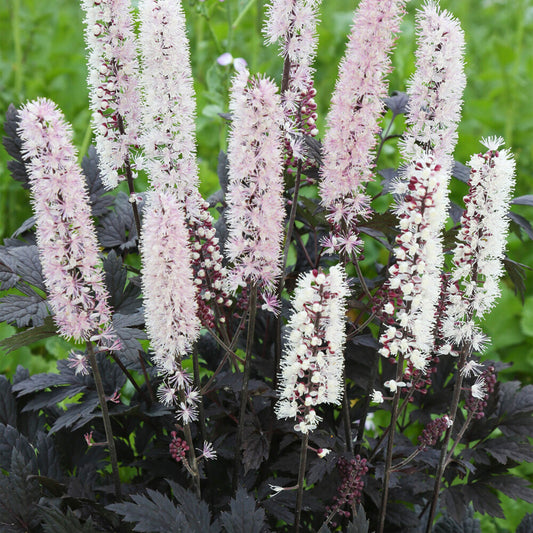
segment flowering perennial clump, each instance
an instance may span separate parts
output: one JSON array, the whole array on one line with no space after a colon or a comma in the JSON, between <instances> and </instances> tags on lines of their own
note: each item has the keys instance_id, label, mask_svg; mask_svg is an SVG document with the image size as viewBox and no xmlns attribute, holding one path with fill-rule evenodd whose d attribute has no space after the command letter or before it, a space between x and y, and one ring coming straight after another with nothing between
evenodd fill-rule
<instances>
[{"instance_id":1,"label":"flowering perennial clump","mask_svg":"<svg viewBox=\"0 0 533 533\"><path fill-rule=\"evenodd\" d=\"M265 78L256 78L250 81L248 71L243 71L234 78L230 106L233 116L232 126L228 149L229 166L226 219L229 231L226 247L229 259L233 264L233 269L228 273L230 289L234 290L255 282L266 292L272 291L277 280L281 274L281 245L283 237L284 206L283 197L283 173L281 127L283 115L275 83Z\"/></svg>"},{"instance_id":2,"label":"flowering perennial clump","mask_svg":"<svg viewBox=\"0 0 533 533\"><path fill-rule=\"evenodd\" d=\"M37 227L37 240L45 282L49 295L48 299L60 334L67 339L97 341L102 347L116 340L111 328L111 310L108 304L108 293L104 283L104 279L86 183L76 159L77 155L72 142L72 131L62 113L52 101L45 99L38 99L26 104L20 112L19 134L22 140L22 152L25 159L30 181Z\"/></svg>"},{"instance_id":3,"label":"flowering perennial clump","mask_svg":"<svg viewBox=\"0 0 533 533\"><path fill-rule=\"evenodd\" d=\"M335 265L327 275L315 270L301 276L296 287L292 303L294 310L288 324L287 346L281 364L281 376L279 392L280 399L276 405L277 418L297 418L295 429L305 434L317 427L320 418L316 412L316 406L325 403L339 404L342 394L343 349L346 337L344 319L348 290L343 269L340 265Z\"/></svg>"},{"instance_id":4,"label":"flowering perennial clump","mask_svg":"<svg viewBox=\"0 0 533 533\"><path fill-rule=\"evenodd\" d=\"M364 186L372 179L376 146L380 129L379 122L384 111L383 99L387 96L388 85L385 77L391 69L390 56L404 11L405 0L363 0L356 11L346 52L339 67L339 76L332 98L330 111L327 118L327 129L323 144L322 180L320 184L322 203L327 210L327 218L333 228L333 234L330 238L330 251L338 251L350 255L359 249L361 242L358 236L357 223L369 213L369 199L364 192Z\"/></svg>"},{"instance_id":5,"label":"flowering perennial clump","mask_svg":"<svg viewBox=\"0 0 533 533\"><path fill-rule=\"evenodd\" d=\"M138 70L136 37L133 31L130 0L82 0L82 6L86 13L86 27L85 34L88 51L88 83L90 92L93 127L96 138L96 146L99 157L103 183L107 189L114 189L124 177L121 173L126 163L130 161L130 149L139 145L140 111L140 98L138 88Z\"/></svg>"}]
</instances>

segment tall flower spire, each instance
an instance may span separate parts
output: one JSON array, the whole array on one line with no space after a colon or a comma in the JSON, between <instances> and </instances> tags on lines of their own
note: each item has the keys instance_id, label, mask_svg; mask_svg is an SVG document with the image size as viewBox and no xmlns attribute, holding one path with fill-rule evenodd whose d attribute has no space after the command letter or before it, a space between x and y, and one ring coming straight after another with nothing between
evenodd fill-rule
<instances>
[{"instance_id":1,"label":"tall flower spire","mask_svg":"<svg viewBox=\"0 0 533 533\"><path fill-rule=\"evenodd\" d=\"M199 333L200 323L197 313L196 292L191 265L191 255L188 243L189 236L185 221L182 205L171 190L149 191L145 207L143 229L140 246L142 262L142 279L147 333L154 353L153 360L166 379L166 383L163 387L162 401L170 406L177 403L177 389L185 389L190 380L181 367L181 360L191 349Z\"/></svg>"},{"instance_id":2,"label":"tall flower spire","mask_svg":"<svg viewBox=\"0 0 533 533\"><path fill-rule=\"evenodd\" d=\"M448 292L449 303L443 325L443 334L457 346L471 343L476 351L483 347L484 337L476 325L474 319L483 317L492 307L500 294L499 280L502 275L502 265L509 223L507 215L511 195L514 185L515 162L510 152L499 147L504 143L502 138L489 138L481 140L488 151L472 156L469 162L470 172L469 192L464 199L466 208L461 218L461 228L458 234L453 259L452 283Z\"/></svg>"},{"instance_id":3,"label":"tall flower spire","mask_svg":"<svg viewBox=\"0 0 533 533\"><path fill-rule=\"evenodd\" d=\"M465 83L463 51L464 47L464 36L458 22L446 11L440 12L435 2L427 2L418 13L418 46L416 54L416 70L408 89L410 99L406 121L407 128L401 144L401 152L406 164L399 179L392 187L399 200L396 209L400 221L396 252L397 262L391 267L388 287L391 298L386 308L391 316L396 312L396 323L388 328L379 340L383 345L381 353L386 356L402 353L417 370L424 370L429 353L433 346L433 333L441 284L441 271L443 263L442 232L447 217L448 199L448 186L453 160L452 155L457 139L457 127L459 120Z\"/></svg>"},{"instance_id":4,"label":"tall flower spire","mask_svg":"<svg viewBox=\"0 0 533 533\"><path fill-rule=\"evenodd\" d=\"M315 407L323 403L339 404L343 394L342 377L344 360L343 351L346 337L344 320L348 290L345 273L340 265L335 265L328 274L316 271L309 272L300 276L294 294L292 303L294 311L288 323L287 347L281 362L281 373L279 393L280 398L276 406L277 418L295 418L298 422L294 428L304 434L317 428L320 418L316 413Z\"/></svg>"},{"instance_id":5,"label":"tall flower spire","mask_svg":"<svg viewBox=\"0 0 533 533\"><path fill-rule=\"evenodd\" d=\"M140 31L140 45L143 69L141 79L141 86L144 97L142 106L143 126L142 142L146 159L146 168L152 185L155 189L166 185L175 189L182 202L198 187L198 169L196 161L195 122L195 99L183 8L179 0L142 0L139 5Z\"/></svg>"},{"instance_id":6,"label":"tall flower spire","mask_svg":"<svg viewBox=\"0 0 533 533\"><path fill-rule=\"evenodd\" d=\"M123 178L121 174L123 168L130 157L130 149L138 144L138 139L140 120L140 101L137 84L138 72L136 43L134 34L129 0L82 0L82 6L86 13L85 32L87 47L89 51L88 64L88 81L91 103L93 127L96 138L96 146L100 161L100 168L104 185L107 189L115 188Z\"/></svg>"},{"instance_id":7,"label":"tall flower spire","mask_svg":"<svg viewBox=\"0 0 533 533\"><path fill-rule=\"evenodd\" d=\"M37 240L44 277L55 321L62 336L76 341L95 340L102 346L115 339L111 329L111 311L107 303L108 294L104 284L103 271L98 253L98 247L85 179L77 162L77 154L72 142L72 130L55 104L48 99L37 99L26 104L20 112L19 134L22 140L22 152L25 157L31 186L33 208L36 216Z\"/></svg>"},{"instance_id":8,"label":"tall flower spire","mask_svg":"<svg viewBox=\"0 0 533 533\"><path fill-rule=\"evenodd\" d=\"M458 138L457 127L460 120L463 94L466 83L466 77L464 71L464 35L459 22L446 10L440 11L438 3L429 0L417 13L417 26L418 44L416 54L416 69L408 85L409 103L406 117L407 129L401 140L402 156L407 163L417 159L422 152L429 151L438 154L440 162L451 170L452 162L451 158ZM443 156L448 156L448 161L441 160Z\"/></svg>"},{"instance_id":9,"label":"tall flower spire","mask_svg":"<svg viewBox=\"0 0 533 533\"><path fill-rule=\"evenodd\" d=\"M328 212L328 219L333 227L332 248L349 254L355 250L361 242L357 237L356 223L369 212L369 200L364 191L365 184L372 180L377 135L380 130L379 121L385 110L383 99L387 96L388 84L386 78L391 69L390 57L404 12L405 0L363 0L356 11L345 55L339 66L339 76L332 98L331 108L327 118L327 130L324 140L322 175L320 190L322 201Z\"/></svg>"},{"instance_id":10,"label":"tall flower spire","mask_svg":"<svg viewBox=\"0 0 533 533\"><path fill-rule=\"evenodd\" d=\"M213 219L199 191L198 166L196 160L195 117L195 99L184 13L180 0L142 0L139 5L140 19L140 40L143 70L141 78L141 85L144 96L142 109L143 125L141 140L144 151L146 168L152 188L159 191L165 190L173 192L182 205L192 250L194 282L197 286L198 311L203 323L211 327L215 327L213 303L223 308L231 302L224 290L223 281L225 276L219 244L213 226Z\"/></svg>"},{"instance_id":11,"label":"tall flower spire","mask_svg":"<svg viewBox=\"0 0 533 533\"><path fill-rule=\"evenodd\" d=\"M232 290L254 283L267 292L271 292L281 273L281 245L283 237L284 206L283 201L283 170L280 126L284 118L275 84L268 79L258 78L249 81L249 71L243 71L234 78L230 106L233 118L228 150L229 171L226 216L229 229L227 244L228 257L234 266L228 277Z\"/></svg>"}]
</instances>

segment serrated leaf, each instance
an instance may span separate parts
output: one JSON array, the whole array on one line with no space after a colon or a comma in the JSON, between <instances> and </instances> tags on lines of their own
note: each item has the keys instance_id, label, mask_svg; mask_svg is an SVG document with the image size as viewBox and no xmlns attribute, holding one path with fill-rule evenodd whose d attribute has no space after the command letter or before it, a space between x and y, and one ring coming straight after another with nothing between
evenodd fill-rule
<instances>
[{"instance_id":1,"label":"serrated leaf","mask_svg":"<svg viewBox=\"0 0 533 533\"><path fill-rule=\"evenodd\" d=\"M399 176L399 171L395 168L386 168L378 171L378 174L382 177L381 186L382 184L382 189L384 193L391 193L393 181Z\"/></svg>"},{"instance_id":2,"label":"serrated leaf","mask_svg":"<svg viewBox=\"0 0 533 533\"><path fill-rule=\"evenodd\" d=\"M141 287L128 282L127 272L123 265L122 258L116 254L112 249L103 262L103 266L105 274L105 283L110 296L109 303L115 313L128 314L135 313L139 308L142 302L140 297L141 291Z\"/></svg>"},{"instance_id":3,"label":"serrated leaf","mask_svg":"<svg viewBox=\"0 0 533 533\"><path fill-rule=\"evenodd\" d=\"M190 533L205 533L219 531L217 523L211 524L211 514L208 506L206 502L199 500L197 496L172 480L166 479L172 490L174 498L179 504L188 524Z\"/></svg>"},{"instance_id":4,"label":"serrated leaf","mask_svg":"<svg viewBox=\"0 0 533 533\"><path fill-rule=\"evenodd\" d=\"M3 297L0 301L0 322L4 322L19 327L25 327L31 324L37 327L43 325L45 318L50 314L47 305L46 300L41 296L36 293L27 296L23 295L10 294Z\"/></svg>"},{"instance_id":5,"label":"serrated leaf","mask_svg":"<svg viewBox=\"0 0 533 533\"><path fill-rule=\"evenodd\" d=\"M447 516L440 519L434 528L433 533L481 533L481 524L478 519L474 518L472 510L469 507L468 512L460 523Z\"/></svg>"},{"instance_id":6,"label":"serrated leaf","mask_svg":"<svg viewBox=\"0 0 533 533\"><path fill-rule=\"evenodd\" d=\"M23 456L25 464L30 464L32 467L32 474L37 473L37 464L34 450L26 437L13 427L8 425L0 424L0 468L9 471L13 451L16 450Z\"/></svg>"},{"instance_id":7,"label":"serrated leaf","mask_svg":"<svg viewBox=\"0 0 533 533\"><path fill-rule=\"evenodd\" d=\"M91 145L86 156L84 156L81 165L87 183L89 195L92 214L95 217L99 217L109 212L109 207L113 205L114 199L112 195L107 194L102 182L98 164L98 156L95 147Z\"/></svg>"},{"instance_id":8,"label":"serrated leaf","mask_svg":"<svg viewBox=\"0 0 533 533\"><path fill-rule=\"evenodd\" d=\"M492 476L485 480L486 484L515 500L517 499L521 499L529 503L533 503L533 490L529 487L529 483L526 479L511 475L504 475L500 476Z\"/></svg>"},{"instance_id":9,"label":"serrated leaf","mask_svg":"<svg viewBox=\"0 0 533 533\"><path fill-rule=\"evenodd\" d=\"M270 444L269 441L255 420L249 420L247 424L245 421L242 446L243 454L243 461L245 469L245 473L251 470L259 468L261 464L268 456Z\"/></svg>"},{"instance_id":10,"label":"serrated leaf","mask_svg":"<svg viewBox=\"0 0 533 533\"><path fill-rule=\"evenodd\" d=\"M394 91L390 97L383 99L388 109L392 111L394 115L403 114L406 112L407 107L409 99L408 95L406 93L398 91Z\"/></svg>"},{"instance_id":11,"label":"serrated leaf","mask_svg":"<svg viewBox=\"0 0 533 533\"><path fill-rule=\"evenodd\" d=\"M0 375L0 423L11 426L15 428L17 425L17 407L15 399L11 389L11 385L5 376Z\"/></svg>"},{"instance_id":12,"label":"serrated leaf","mask_svg":"<svg viewBox=\"0 0 533 533\"><path fill-rule=\"evenodd\" d=\"M39 431L34 442L35 449L37 453L37 465L40 475L58 480L62 479L63 475L61 470L59 458L56 451L54 440L46 433Z\"/></svg>"},{"instance_id":13,"label":"serrated leaf","mask_svg":"<svg viewBox=\"0 0 533 533\"><path fill-rule=\"evenodd\" d=\"M220 517L224 530L228 533L260 533L264 525L265 519L265 511L261 508L257 509L255 499L249 495L243 487L239 487L234 498L230 502L230 512L223 512Z\"/></svg>"},{"instance_id":14,"label":"serrated leaf","mask_svg":"<svg viewBox=\"0 0 533 533\"><path fill-rule=\"evenodd\" d=\"M14 271L22 280L39 289L45 291L45 286L42 271L42 267L39 255L38 247L35 245L24 245L22 246L14 246L6 247L6 252L13 260Z\"/></svg>"},{"instance_id":15,"label":"serrated leaf","mask_svg":"<svg viewBox=\"0 0 533 533\"><path fill-rule=\"evenodd\" d=\"M458 162L459 161L454 161L454 165L452 171L452 176L464 183L469 183L470 177L470 168L462 163Z\"/></svg>"},{"instance_id":16,"label":"serrated leaf","mask_svg":"<svg viewBox=\"0 0 533 533\"><path fill-rule=\"evenodd\" d=\"M142 311L134 314L128 315L115 314L113 317L113 328L121 343L121 349L117 352L120 357L124 357L130 360L137 360L139 351L143 349L139 341L141 339L147 339L146 331L131 326L144 324L144 316Z\"/></svg>"},{"instance_id":17,"label":"serrated leaf","mask_svg":"<svg viewBox=\"0 0 533 533\"><path fill-rule=\"evenodd\" d=\"M15 231L12 235L11 238L16 238L30 230L32 228L33 228L36 222L36 218L35 216L31 216L22 223Z\"/></svg>"},{"instance_id":18,"label":"serrated leaf","mask_svg":"<svg viewBox=\"0 0 533 533\"><path fill-rule=\"evenodd\" d=\"M28 478L32 473L32 467L26 462L24 457L17 449L13 449L9 469L9 475L0 475L0 512L2 532L14 532L27 533L27 531L34 531L39 522L37 511L37 506L40 496L40 489L37 482Z\"/></svg>"},{"instance_id":19,"label":"serrated leaf","mask_svg":"<svg viewBox=\"0 0 533 533\"><path fill-rule=\"evenodd\" d=\"M511 260L507 258L504 258L503 261L504 266L513 284L514 288L514 292L519 295L524 304L526 288L525 283L526 275L525 273L526 266Z\"/></svg>"},{"instance_id":20,"label":"serrated leaf","mask_svg":"<svg viewBox=\"0 0 533 533\"><path fill-rule=\"evenodd\" d=\"M57 335L57 330L54 322L52 316L48 316L43 320L43 325L27 329L17 333L7 338L0 341L0 346L4 349L6 354L25 346L27 346L35 342Z\"/></svg>"},{"instance_id":21,"label":"serrated leaf","mask_svg":"<svg viewBox=\"0 0 533 533\"><path fill-rule=\"evenodd\" d=\"M519 226L528 236L531 239L533 239L533 228L528 220L524 217L516 213L512 212L508 212L507 215L511 220L513 222Z\"/></svg>"},{"instance_id":22,"label":"serrated leaf","mask_svg":"<svg viewBox=\"0 0 533 533\"><path fill-rule=\"evenodd\" d=\"M370 525L369 524L369 520L367 520L364 508L361 504L359 504L356 516L354 516L352 520L348 525L345 533L368 533Z\"/></svg>"},{"instance_id":23,"label":"serrated leaf","mask_svg":"<svg viewBox=\"0 0 533 533\"><path fill-rule=\"evenodd\" d=\"M332 453L328 453L325 457L321 458L317 457L311 461L306 476L306 482L311 485L323 479L325 475L333 471L337 463L338 458Z\"/></svg>"},{"instance_id":24,"label":"serrated leaf","mask_svg":"<svg viewBox=\"0 0 533 533\"><path fill-rule=\"evenodd\" d=\"M111 248L118 247L122 251L129 251L133 249L137 246L137 233L132 209L127 194L120 192L115 196L114 207L114 211L112 211L100 219L100 223L97 229L97 234L101 245L106 248ZM140 211L142 202L138 202L138 207ZM143 194L139 193L139 197L143 198Z\"/></svg>"},{"instance_id":25,"label":"serrated leaf","mask_svg":"<svg viewBox=\"0 0 533 533\"><path fill-rule=\"evenodd\" d=\"M83 525L68 506L65 514L57 507L49 507L39 506L43 530L47 533L97 533L101 530L96 529L90 517Z\"/></svg>"},{"instance_id":26,"label":"serrated leaf","mask_svg":"<svg viewBox=\"0 0 533 533\"><path fill-rule=\"evenodd\" d=\"M148 533L167 533L171 532L180 533L190 533L189 525L182 511L166 496L151 489L147 489L147 495L131 495L133 502L120 503L108 505L106 508L119 514L123 517L125 521L135 523L134 531Z\"/></svg>"},{"instance_id":27,"label":"serrated leaf","mask_svg":"<svg viewBox=\"0 0 533 533\"><path fill-rule=\"evenodd\" d=\"M99 401L96 392L91 392L83 396L79 403L68 405L66 411L58 417L50 429L49 434L52 434L64 428L71 428L74 430L78 429L93 419L101 416L100 411L96 411Z\"/></svg>"}]
</instances>

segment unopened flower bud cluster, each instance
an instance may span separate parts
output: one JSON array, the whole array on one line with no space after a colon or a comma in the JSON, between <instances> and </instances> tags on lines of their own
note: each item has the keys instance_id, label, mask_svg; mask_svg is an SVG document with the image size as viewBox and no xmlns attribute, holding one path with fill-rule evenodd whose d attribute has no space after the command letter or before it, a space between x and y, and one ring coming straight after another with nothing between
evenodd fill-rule
<instances>
[{"instance_id":1,"label":"unopened flower bud cluster","mask_svg":"<svg viewBox=\"0 0 533 533\"><path fill-rule=\"evenodd\" d=\"M429 447L433 447L444 432L454 424L448 416L443 416L428 423L421 434L418 438L420 450L424 450Z\"/></svg>"},{"instance_id":2,"label":"unopened flower bud cluster","mask_svg":"<svg viewBox=\"0 0 533 533\"><path fill-rule=\"evenodd\" d=\"M295 430L306 433L315 429L320 419L316 411L317 406L324 403L340 404L342 393L343 350L346 336L344 319L348 290L343 269L340 265L335 265L328 274L314 270L303 275L299 278L292 302L294 310L288 324L287 345L281 363L279 398L276 408L277 418L296 418Z\"/></svg>"}]
</instances>

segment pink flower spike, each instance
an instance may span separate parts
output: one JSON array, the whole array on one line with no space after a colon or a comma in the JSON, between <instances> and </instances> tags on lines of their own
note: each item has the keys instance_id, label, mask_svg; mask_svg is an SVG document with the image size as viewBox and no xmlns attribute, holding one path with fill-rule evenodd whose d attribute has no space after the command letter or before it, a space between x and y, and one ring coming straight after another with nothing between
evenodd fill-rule
<instances>
[{"instance_id":1,"label":"pink flower spike","mask_svg":"<svg viewBox=\"0 0 533 533\"><path fill-rule=\"evenodd\" d=\"M327 129L324 141L324 155L320 188L322 203L328 212L328 219L334 230L334 234L339 237L334 246L327 247L349 255L358 251L360 244L358 237L357 224L369 213L369 200L364 193L365 185L373 179L374 151L377 144L380 127L379 122L385 110L383 100L387 95L388 84L386 78L391 69L390 53L393 49L404 11L405 0L363 0L356 11L345 55L339 67L339 76L332 98L331 108L327 118Z\"/></svg>"},{"instance_id":2,"label":"pink flower spike","mask_svg":"<svg viewBox=\"0 0 533 533\"><path fill-rule=\"evenodd\" d=\"M230 105L233 116L228 149L229 174L226 200L228 205L226 216L229 232L226 248L233 268L229 274L230 291L255 282L267 292L272 290L281 273L281 247L283 236L284 207L283 200L283 173L281 127L283 115L276 87L272 81L263 78L248 79L249 74L246 70L234 77Z\"/></svg>"},{"instance_id":3,"label":"pink flower spike","mask_svg":"<svg viewBox=\"0 0 533 533\"><path fill-rule=\"evenodd\" d=\"M37 241L49 303L61 336L81 342L97 335L97 343L102 333L106 332L105 344L114 338L111 327L111 311L107 303L108 293L104 283L104 274L98 252L99 248L91 212L85 180L78 164L76 151L72 143L72 129L65 121L63 115L52 101L45 99L38 99L26 104L20 112L19 132L22 142L22 152L25 158L31 187L33 209L36 217Z\"/></svg>"}]
</instances>

